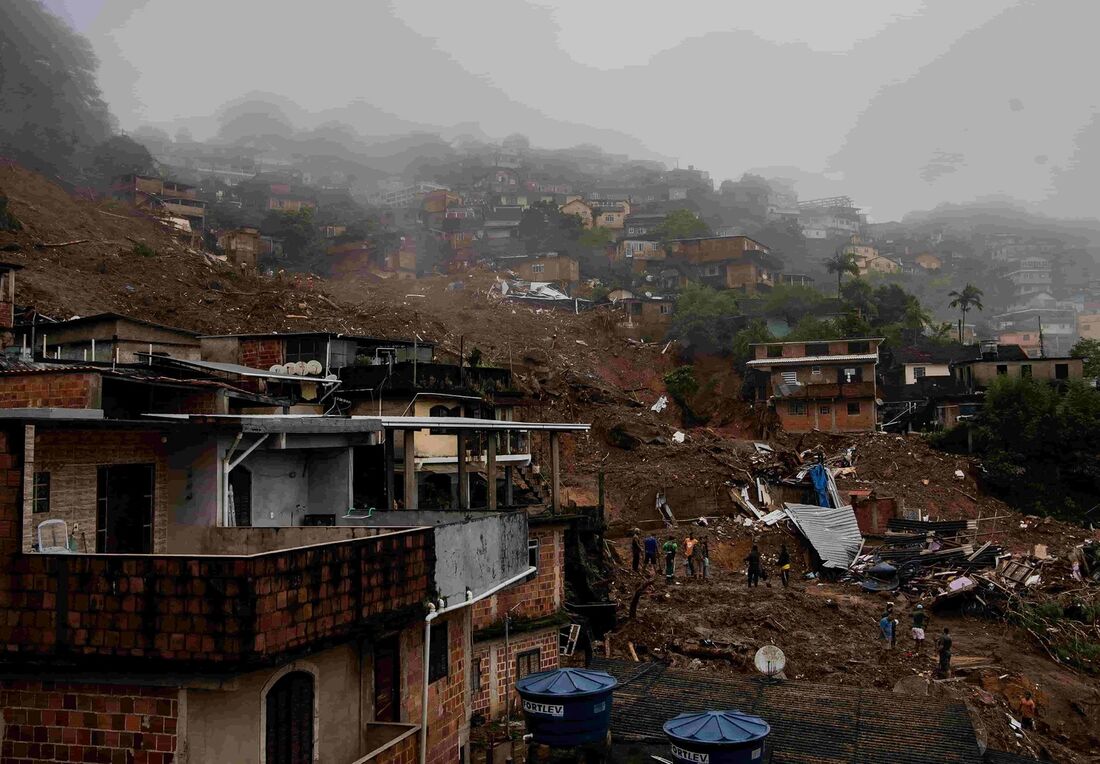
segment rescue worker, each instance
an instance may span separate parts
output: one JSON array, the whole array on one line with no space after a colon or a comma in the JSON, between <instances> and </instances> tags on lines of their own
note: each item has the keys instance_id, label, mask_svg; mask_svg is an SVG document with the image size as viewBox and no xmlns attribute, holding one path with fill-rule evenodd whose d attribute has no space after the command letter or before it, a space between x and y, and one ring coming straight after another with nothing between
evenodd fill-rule
<instances>
[{"instance_id":1,"label":"rescue worker","mask_svg":"<svg viewBox=\"0 0 1100 764\"><path fill-rule=\"evenodd\" d=\"M757 545L754 544L745 559L747 563L748 587L758 586L762 571L761 556Z\"/></svg>"}]
</instances>

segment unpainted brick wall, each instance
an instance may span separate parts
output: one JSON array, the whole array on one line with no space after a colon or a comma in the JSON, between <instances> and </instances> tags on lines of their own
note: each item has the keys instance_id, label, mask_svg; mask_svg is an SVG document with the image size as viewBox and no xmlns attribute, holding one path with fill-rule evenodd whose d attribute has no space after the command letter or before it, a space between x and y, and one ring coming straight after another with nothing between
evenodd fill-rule
<instances>
[{"instance_id":1,"label":"unpainted brick wall","mask_svg":"<svg viewBox=\"0 0 1100 764\"><path fill-rule=\"evenodd\" d=\"M160 432L141 431L73 430L67 431L39 430L27 455L27 473L46 472L50 474L50 511L43 513L33 513L33 492L28 489L24 504L24 550L29 552L37 541L36 530L40 523L49 519L65 519L70 535L75 536L78 552L96 552L97 506L97 471L100 466L130 464L155 464L153 539L153 552L164 552L167 542L167 507L166 502L167 462Z\"/></svg>"},{"instance_id":2,"label":"unpainted brick wall","mask_svg":"<svg viewBox=\"0 0 1100 764\"><path fill-rule=\"evenodd\" d=\"M539 671L548 671L560 667L559 629L555 626L544 629L510 636L509 648L506 652L504 638L475 643L472 658L481 668L482 683L480 687L473 691L472 706L473 711L495 719L505 713L505 700L518 677L516 673L516 656L535 649L540 651Z\"/></svg>"},{"instance_id":3,"label":"unpainted brick wall","mask_svg":"<svg viewBox=\"0 0 1100 764\"><path fill-rule=\"evenodd\" d=\"M418 744L419 740L418 733L409 736L380 754L368 760L369 764L418 764Z\"/></svg>"},{"instance_id":4,"label":"unpainted brick wall","mask_svg":"<svg viewBox=\"0 0 1100 764\"><path fill-rule=\"evenodd\" d=\"M100 375L92 373L54 373L9 374L0 375L0 408L98 408L101 385Z\"/></svg>"},{"instance_id":5,"label":"unpainted brick wall","mask_svg":"<svg viewBox=\"0 0 1100 764\"><path fill-rule=\"evenodd\" d=\"M554 614L560 610L564 596L564 525L541 525L530 528L529 537L539 539L539 557L538 570L533 580L514 585L500 593L474 604L474 631L479 630L498 622L515 605L520 604L512 613L512 617L532 619L546 617Z\"/></svg>"},{"instance_id":6,"label":"unpainted brick wall","mask_svg":"<svg viewBox=\"0 0 1100 764\"><path fill-rule=\"evenodd\" d=\"M284 363L284 341L280 339L241 339L239 349L240 363L248 367L266 370L272 366Z\"/></svg>"},{"instance_id":7,"label":"unpainted brick wall","mask_svg":"<svg viewBox=\"0 0 1100 764\"><path fill-rule=\"evenodd\" d=\"M459 750L467 738L470 712L467 706L468 698L469 615L463 608L434 621L434 623L448 622L449 661L447 676L429 684L428 703L428 742L427 761L431 764L453 764L459 760ZM421 697L423 674L423 628L406 630L403 635L406 659L404 696L402 700L404 720L416 724L421 724Z\"/></svg>"},{"instance_id":8,"label":"unpainted brick wall","mask_svg":"<svg viewBox=\"0 0 1100 764\"><path fill-rule=\"evenodd\" d=\"M29 679L0 681L0 712L3 716L4 732L0 750L0 759L7 764L27 764L42 762L125 762L129 764L168 764L175 760L179 708L177 688L56 682Z\"/></svg>"}]
</instances>

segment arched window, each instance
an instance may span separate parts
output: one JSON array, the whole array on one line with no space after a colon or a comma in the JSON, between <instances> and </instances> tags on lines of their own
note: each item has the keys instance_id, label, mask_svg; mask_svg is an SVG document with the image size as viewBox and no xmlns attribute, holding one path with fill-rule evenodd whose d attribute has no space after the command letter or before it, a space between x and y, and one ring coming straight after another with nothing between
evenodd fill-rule
<instances>
[{"instance_id":1,"label":"arched window","mask_svg":"<svg viewBox=\"0 0 1100 764\"><path fill-rule=\"evenodd\" d=\"M294 670L285 674L270 687L265 697L265 764L311 764L314 760L314 714L315 682L313 674L306 671Z\"/></svg>"}]
</instances>

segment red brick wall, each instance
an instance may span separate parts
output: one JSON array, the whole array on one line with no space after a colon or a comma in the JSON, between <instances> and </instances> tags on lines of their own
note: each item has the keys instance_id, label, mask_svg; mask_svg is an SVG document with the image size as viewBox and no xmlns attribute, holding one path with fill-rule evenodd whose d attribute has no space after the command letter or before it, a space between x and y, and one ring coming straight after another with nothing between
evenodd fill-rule
<instances>
[{"instance_id":1,"label":"red brick wall","mask_svg":"<svg viewBox=\"0 0 1100 764\"><path fill-rule=\"evenodd\" d=\"M178 691L174 688L51 682L29 679L0 682L0 707L5 727L0 753L3 762L14 764L37 762L124 762L135 764L170 764L177 749Z\"/></svg>"},{"instance_id":2,"label":"red brick wall","mask_svg":"<svg viewBox=\"0 0 1100 764\"><path fill-rule=\"evenodd\" d=\"M418 733L406 738L377 756L369 760L370 764L418 764Z\"/></svg>"},{"instance_id":3,"label":"red brick wall","mask_svg":"<svg viewBox=\"0 0 1100 764\"><path fill-rule=\"evenodd\" d=\"M847 407L849 400L845 399L836 400L803 400L799 401L781 400L776 402L776 411L784 430L791 433L806 432L816 429L828 432L853 432L872 431L876 428L877 410L873 399L861 399L853 401L860 404L860 414L849 415ZM796 403L802 403L805 407L805 414L792 414L792 406ZM827 413L821 412L824 406L830 407Z\"/></svg>"},{"instance_id":4,"label":"red brick wall","mask_svg":"<svg viewBox=\"0 0 1100 764\"><path fill-rule=\"evenodd\" d=\"M516 656L537 648L540 652L540 671L554 670L560 666L559 630L555 627L510 636L509 650L505 650L504 638L500 638L487 642L480 642L475 645L472 658L481 668L482 684L472 695L472 712L495 718L503 714L505 710L504 701L508 696L510 677L512 687L518 678L516 674Z\"/></svg>"},{"instance_id":5,"label":"red brick wall","mask_svg":"<svg viewBox=\"0 0 1100 764\"><path fill-rule=\"evenodd\" d=\"M467 705L469 616L464 608L435 621L448 623L449 660L448 675L429 684L428 701L428 724L427 763L432 764L453 764L459 760L458 750L466 738L469 719ZM418 629L406 631L404 694L402 701L405 721L421 724L421 706L424 660L423 655L423 625Z\"/></svg>"},{"instance_id":6,"label":"red brick wall","mask_svg":"<svg viewBox=\"0 0 1100 764\"><path fill-rule=\"evenodd\" d=\"M36 408L45 407L68 408L99 408L101 379L98 374L86 373L42 373L38 374L0 374L0 408Z\"/></svg>"},{"instance_id":7,"label":"red brick wall","mask_svg":"<svg viewBox=\"0 0 1100 764\"><path fill-rule=\"evenodd\" d=\"M266 370L272 366L284 363L284 343L282 339L241 339L239 353L240 363L251 368Z\"/></svg>"},{"instance_id":8,"label":"red brick wall","mask_svg":"<svg viewBox=\"0 0 1100 764\"><path fill-rule=\"evenodd\" d=\"M535 619L553 615L561 608L564 596L564 526L544 526L531 527L529 537L538 539L540 544L538 571L533 580L512 586L500 593L475 604L473 628L477 631L498 622L506 612L519 603L518 608L512 612L513 618Z\"/></svg>"}]
</instances>

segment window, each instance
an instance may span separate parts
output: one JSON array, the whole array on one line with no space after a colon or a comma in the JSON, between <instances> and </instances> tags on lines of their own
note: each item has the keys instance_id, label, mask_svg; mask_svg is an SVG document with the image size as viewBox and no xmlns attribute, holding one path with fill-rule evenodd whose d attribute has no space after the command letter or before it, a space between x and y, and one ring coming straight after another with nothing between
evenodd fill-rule
<instances>
[{"instance_id":1,"label":"window","mask_svg":"<svg viewBox=\"0 0 1100 764\"><path fill-rule=\"evenodd\" d=\"M471 664L471 692L476 693L481 691L483 684L483 673L482 658L479 656L472 659Z\"/></svg>"},{"instance_id":2,"label":"window","mask_svg":"<svg viewBox=\"0 0 1100 764\"><path fill-rule=\"evenodd\" d=\"M825 356L829 355L829 345L826 343L807 343L805 346L805 354L808 356Z\"/></svg>"},{"instance_id":3,"label":"window","mask_svg":"<svg viewBox=\"0 0 1100 764\"><path fill-rule=\"evenodd\" d=\"M537 263L532 265L532 273L543 273L545 269L545 264Z\"/></svg>"},{"instance_id":4,"label":"window","mask_svg":"<svg viewBox=\"0 0 1100 764\"><path fill-rule=\"evenodd\" d=\"M847 411L848 415L852 416L859 415L861 411L861 404L857 401L852 402L847 402Z\"/></svg>"},{"instance_id":5,"label":"window","mask_svg":"<svg viewBox=\"0 0 1100 764\"><path fill-rule=\"evenodd\" d=\"M1055 364L1055 379L1060 380L1065 380L1069 379L1069 365L1064 363Z\"/></svg>"},{"instance_id":6,"label":"window","mask_svg":"<svg viewBox=\"0 0 1100 764\"><path fill-rule=\"evenodd\" d=\"M806 404L803 402L796 402L792 401L789 405L789 411L792 416L806 416Z\"/></svg>"},{"instance_id":7,"label":"window","mask_svg":"<svg viewBox=\"0 0 1100 764\"><path fill-rule=\"evenodd\" d=\"M817 376L821 375L821 365L812 365L811 368L811 374Z\"/></svg>"},{"instance_id":8,"label":"window","mask_svg":"<svg viewBox=\"0 0 1100 764\"><path fill-rule=\"evenodd\" d=\"M856 367L847 367L838 369L837 382L843 384L848 384L862 382L862 368Z\"/></svg>"},{"instance_id":9,"label":"window","mask_svg":"<svg viewBox=\"0 0 1100 764\"><path fill-rule=\"evenodd\" d=\"M605 223L613 223L615 219L614 215L612 214L605 214L603 217Z\"/></svg>"},{"instance_id":10,"label":"window","mask_svg":"<svg viewBox=\"0 0 1100 764\"><path fill-rule=\"evenodd\" d=\"M720 275L721 271L721 266L717 265L709 265L704 267L703 275L706 277L712 277Z\"/></svg>"},{"instance_id":11,"label":"window","mask_svg":"<svg viewBox=\"0 0 1100 764\"><path fill-rule=\"evenodd\" d=\"M325 359L327 342L326 338L310 337L288 337L285 341L285 363L302 362L307 362L311 360L317 360L323 363Z\"/></svg>"},{"instance_id":12,"label":"window","mask_svg":"<svg viewBox=\"0 0 1100 764\"><path fill-rule=\"evenodd\" d=\"M266 712L264 725L265 743L265 764L311 764L314 760L314 676L306 671L291 671L278 680L268 691L265 701Z\"/></svg>"},{"instance_id":13,"label":"window","mask_svg":"<svg viewBox=\"0 0 1100 764\"><path fill-rule=\"evenodd\" d=\"M519 653L516 658L516 667L514 681L520 679L530 674L539 672L540 666L540 662L541 656L539 647L535 649Z\"/></svg>"},{"instance_id":14,"label":"window","mask_svg":"<svg viewBox=\"0 0 1100 764\"><path fill-rule=\"evenodd\" d=\"M782 357L782 346L777 345L773 346L767 346L767 358L778 358Z\"/></svg>"},{"instance_id":15,"label":"window","mask_svg":"<svg viewBox=\"0 0 1100 764\"><path fill-rule=\"evenodd\" d=\"M528 568L536 568L536 572L529 575L526 580L532 580L537 574L537 569L539 568L540 546L540 542L538 538L529 538L528 543Z\"/></svg>"},{"instance_id":16,"label":"window","mask_svg":"<svg viewBox=\"0 0 1100 764\"><path fill-rule=\"evenodd\" d=\"M33 513L48 513L50 509L50 472L35 472L33 479Z\"/></svg>"},{"instance_id":17,"label":"window","mask_svg":"<svg viewBox=\"0 0 1100 764\"><path fill-rule=\"evenodd\" d=\"M100 466L97 470L97 488L96 553L148 554L153 551L153 534L155 467L150 464Z\"/></svg>"},{"instance_id":18,"label":"window","mask_svg":"<svg viewBox=\"0 0 1100 764\"><path fill-rule=\"evenodd\" d=\"M671 315L673 312L673 307L671 304L663 303L659 306L660 315Z\"/></svg>"},{"instance_id":19,"label":"window","mask_svg":"<svg viewBox=\"0 0 1100 764\"><path fill-rule=\"evenodd\" d=\"M1032 365L1028 364L1022 364L1021 367L1021 377L1028 378L1032 377Z\"/></svg>"},{"instance_id":20,"label":"window","mask_svg":"<svg viewBox=\"0 0 1100 764\"><path fill-rule=\"evenodd\" d=\"M430 627L429 678L429 684L448 676L449 669L448 662L449 653L448 624L446 622L434 624Z\"/></svg>"},{"instance_id":21,"label":"window","mask_svg":"<svg viewBox=\"0 0 1100 764\"><path fill-rule=\"evenodd\" d=\"M996 375L1007 375L1007 365L1003 364L998 364L996 367Z\"/></svg>"},{"instance_id":22,"label":"window","mask_svg":"<svg viewBox=\"0 0 1100 764\"><path fill-rule=\"evenodd\" d=\"M926 367L913 367L913 375L915 379L920 379L926 377Z\"/></svg>"},{"instance_id":23,"label":"window","mask_svg":"<svg viewBox=\"0 0 1100 764\"><path fill-rule=\"evenodd\" d=\"M780 374L784 384L791 385L796 385L800 383L798 383L797 372L793 371L785 371Z\"/></svg>"},{"instance_id":24,"label":"window","mask_svg":"<svg viewBox=\"0 0 1100 764\"><path fill-rule=\"evenodd\" d=\"M819 406L819 414L823 415L827 415L831 413L831 406L828 404L823 404Z\"/></svg>"}]
</instances>

